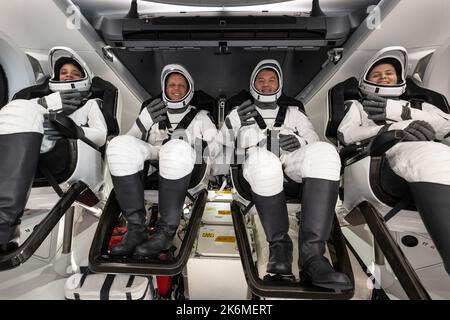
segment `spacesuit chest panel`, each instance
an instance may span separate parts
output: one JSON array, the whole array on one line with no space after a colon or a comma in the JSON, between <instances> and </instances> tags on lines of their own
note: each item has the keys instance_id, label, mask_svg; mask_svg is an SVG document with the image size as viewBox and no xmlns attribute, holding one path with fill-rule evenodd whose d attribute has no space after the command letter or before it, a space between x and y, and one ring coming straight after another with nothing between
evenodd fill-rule
<instances>
[{"instance_id":1,"label":"spacesuit chest panel","mask_svg":"<svg viewBox=\"0 0 450 320\"><path fill-rule=\"evenodd\" d=\"M193 141L193 136L195 136L195 132L191 132L194 126L195 119L197 114L197 110L191 107L184 112L179 114L175 114L167 113L168 119L168 126L164 129L159 129L159 123L157 124L151 129L149 137L149 142L153 145L161 145L168 141L172 136L174 134L181 137L192 145Z\"/></svg>"},{"instance_id":2,"label":"spacesuit chest panel","mask_svg":"<svg viewBox=\"0 0 450 320\"><path fill-rule=\"evenodd\" d=\"M256 107L258 112L264 120L266 127L263 131L264 131L266 138L263 143L267 149L275 154L275 155L280 156L279 143L279 139L278 135L285 125L285 122L287 109L278 107L275 109L263 109Z\"/></svg>"}]
</instances>

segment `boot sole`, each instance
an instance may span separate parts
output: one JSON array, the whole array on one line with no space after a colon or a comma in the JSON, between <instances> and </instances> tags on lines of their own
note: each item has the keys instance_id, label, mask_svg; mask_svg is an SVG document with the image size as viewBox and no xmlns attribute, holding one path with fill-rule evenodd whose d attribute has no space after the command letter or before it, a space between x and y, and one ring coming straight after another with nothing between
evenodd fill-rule
<instances>
[{"instance_id":1,"label":"boot sole","mask_svg":"<svg viewBox=\"0 0 450 320\"><path fill-rule=\"evenodd\" d=\"M300 276L300 282L306 282L310 283L315 286L319 287L333 290L338 291L344 291L353 289L353 285L351 284L346 284L326 283L319 283L311 280L310 276L303 276L305 275Z\"/></svg>"},{"instance_id":2,"label":"boot sole","mask_svg":"<svg viewBox=\"0 0 450 320\"><path fill-rule=\"evenodd\" d=\"M350 290L354 287L352 285L344 284L340 285L331 283L323 283L311 282L313 285L324 288L329 289L340 291L345 291Z\"/></svg>"}]
</instances>

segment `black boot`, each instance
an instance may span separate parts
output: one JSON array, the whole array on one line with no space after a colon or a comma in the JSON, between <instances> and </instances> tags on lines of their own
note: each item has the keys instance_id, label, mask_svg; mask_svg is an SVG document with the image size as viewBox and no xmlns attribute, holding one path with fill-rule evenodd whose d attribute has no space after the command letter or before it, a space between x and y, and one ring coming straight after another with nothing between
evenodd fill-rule
<instances>
[{"instance_id":1,"label":"black boot","mask_svg":"<svg viewBox=\"0 0 450 320\"><path fill-rule=\"evenodd\" d=\"M450 231L450 186L442 184L421 182L417 182L409 184L412 192L415 203L425 226L443 260L444 266L446 271L450 276L450 239L449 235Z\"/></svg>"},{"instance_id":2,"label":"black boot","mask_svg":"<svg viewBox=\"0 0 450 320\"><path fill-rule=\"evenodd\" d=\"M332 181L323 179L309 178L304 178L302 182L303 187L302 192L302 209L300 217L299 246L299 259L300 277L302 281L311 281L314 285L331 289L342 290L348 290L352 288L352 283L346 274L335 271L329 262L324 256L326 243L330 236L332 226L339 187L339 181Z\"/></svg>"},{"instance_id":3,"label":"black boot","mask_svg":"<svg viewBox=\"0 0 450 320\"><path fill-rule=\"evenodd\" d=\"M292 255L293 247L292 242L288 234L289 226L289 222L286 201L284 191L274 196L262 196L258 195L252 191L252 197L266 235L266 239L269 244L269 261L267 265L267 273L287 275L292 274Z\"/></svg>"},{"instance_id":4,"label":"black boot","mask_svg":"<svg viewBox=\"0 0 450 320\"><path fill-rule=\"evenodd\" d=\"M140 244L146 240L148 235L145 222L146 212L144 204L144 188L140 173L135 173L135 174L124 176L112 176L115 194L123 215L127 222L127 231L122 241L111 249L110 255L117 256L126 256L132 254L136 246Z\"/></svg>"},{"instance_id":5,"label":"black boot","mask_svg":"<svg viewBox=\"0 0 450 320\"><path fill-rule=\"evenodd\" d=\"M31 188L32 184L39 160L40 150L43 135L39 133L29 132L12 134L0 135L0 148L1 152L0 161L0 246L4 252L11 251L17 248L17 244L10 242L17 236L17 232Z\"/></svg>"},{"instance_id":6,"label":"black boot","mask_svg":"<svg viewBox=\"0 0 450 320\"><path fill-rule=\"evenodd\" d=\"M15 250L19 247L18 240L20 236L20 226L18 225L16 225L15 230L13 233L12 239L7 243L1 244L0 245L0 255L6 254L10 253Z\"/></svg>"},{"instance_id":7,"label":"black boot","mask_svg":"<svg viewBox=\"0 0 450 320\"><path fill-rule=\"evenodd\" d=\"M189 185L191 174L188 175L180 179L173 180L164 178L159 175L159 183L158 202L160 217L157 222L155 228L155 232L151 238L137 247L134 252L136 258L148 257L151 258L157 256L161 251L168 250L172 245L172 241L178 228L183 208L184 203Z\"/></svg>"}]
</instances>

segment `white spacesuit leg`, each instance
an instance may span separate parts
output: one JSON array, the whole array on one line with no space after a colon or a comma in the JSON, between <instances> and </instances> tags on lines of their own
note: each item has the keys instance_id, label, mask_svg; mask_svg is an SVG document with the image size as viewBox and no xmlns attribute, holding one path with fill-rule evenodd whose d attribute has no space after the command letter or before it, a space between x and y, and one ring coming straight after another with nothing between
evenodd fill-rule
<instances>
[{"instance_id":1,"label":"white spacesuit leg","mask_svg":"<svg viewBox=\"0 0 450 320\"><path fill-rule=\"evenodd\" d=\"M170 248L172 244L172 240L178 228L192 172L195 164L196 156L195 151L190 144L180 139L175 139L169 141L161 147L159 155L159 181L158 204L160 216L156 224L156 230L153 237L136 248L135 253L137 257L153 257L162 251Z\"/></svg>"},{"instance_id":2,"label":"white spacesuit leg","mask_svg":"<svg viewBox=\"0 0 450 320\"><path fill-rule=\"evenodd\" d=\"M147 232L145 222L146 211L144 204L144 184L142 172L145 160L156 159L159 149L135 137L127 135L124 135L113 138L110 142L106 150L107 159L111 174L117 201L127 222L128 231L120 244L112 248L110 254L116 256L126 256L132 254L137 246L147 239Z\"/></svg>"},{"instance_id":3,"label":"white spacesuit leg","mask_svg":"<svg viewBox=\"0 0 450 320\"><path fill-rule=\"evenodd\" d=\"M34 132L43 134L43 115L46 111L43 107L32 101L19 99L20 100L14 100L3 107L0 111L0 134L9 134L27 132Z\"/></svg>"},{"instance_id":4,"label":"white spacesuit leg","mask_svg":"<svg viewBox=\"0 0 450 320\"><path fill-rule=\"evenodd\" d=\"M168 179L174 180L182 178L191 173L194 167L196 158L196 154L192 146L185 141L180 139L175 139L169 141L161 147L159 154L159 168L160 174L163 178Z\"/></svg>"},{"instance_id":5,"label":"white spacesuit leg","mask_svg":"<svg viewBox=\"0 0 450 320\"><path fill-rule=\"evenodd\" d=\"M394 172L409 182L426 182L450 185L450 148L443 144L435 142L403 142L396 145L387 152L386 156L391 167Z\"/></svg>"},{"instance_id":6,"label":"white spacesuit leg","mask_svg":"<svg viewBox=\"0 0 450 320\"><path fill-rule=\"evenodd\" d=\"M352 284L349 278L343 273L335 271L329 262L324 256L326 242L330 235L338 193L341 163L336 149L331 145L325 142L313 142L289 154L283 156L283 164L286 174L292 179L298 182L302 182L302 209L300 217L299 246L299 267L302 279L309 281L318 286L334 289L350 289Z\"/></svg>"},{"instance_id":7,"label":"white spacesuit leg","mask_svg":"<svg viewBox=\"0 0 450 320\"><path fill-rule=\"evenodd\" d=\"M301 182L303 178L313 178L337 181L340 179L340 172L341 164L339 156L335 148L331 144L324 142L315 142L302 147L291 153L282 156L283 168L287 176L297 182Z\"/></svg>"},{"instance_id":8,"label":"white spacesuit leg","mask_svg":"<svg viewBox=\"0 0 450 320\"><path fill-rule=\"evenodd\" d=\"M398 144L389 150L386 155L390 165L395 173L408 181L413 197L415 203L426 228L434 242L438 251L442 257L446 271L450 276L450 237L447 236L450 231L450 219L448 211L450 207L450 148L446 145L435 142L405 142Z\"/></svg>"},{"instance_id":9,"label":"white spacesuit leg","mask_svg":"<svg viewBox=\"0 0 450 320\"><path fill-rule=\"evenodd\" d=\"M8 251L18 246L14 240L18 235L18 228L28 197L39 159L39 151L41 146L43 133L43 116L39 109L40 107L34 103L27 100L15 100L4 106L0 111L0 148L1 152L0 165L0 251Z\"/></svg>"},{"instance_id":10,"label":"white spacesuit leg","mask_svg":"<svg viewBox=\"0 0 450 320\"><path fill-rule=\"evenodd\" d=\"M283 189L283 174L280 159L272 153L264 148L259 147L255 147L248 150L248 154L243 165L243 176L249 183L253 192L261 196L272 196L280 193Z\"/></svg>"},{"instance_id":11,"label":"white spacesuit leg","mask_svg":"<svg viewBox=\"0 0 450 320\"><path fill-rule=\"evenodd\" d=\"M251 187L252 197L263 227L269 247L269 261L267 265L267 272L275 274L291 274L292 270L292 252L293 248L291 239L288 235L289 225L287 208L285 196L283 189L283 175L281 163L278 157L264 148L259 147L255 147L248 150L247 156L243 166L243 173L244 177L249 183Z\"/></svg>"},{"instance_id":12,"label":"white spacesuit leg","mask_svg":"<svg viewBox=\"0 0 450 320\"><path fill-rule=\"evenodd\" d=\"M109 143L106 152L108 164L112 175L117 176L124 176L136 173L142 170L144 166L144 161L152 159L157 159L159 150L159 148L151 145L135 137L127 135L123 135L113 138Z\"/></svg>"}]
</instances>

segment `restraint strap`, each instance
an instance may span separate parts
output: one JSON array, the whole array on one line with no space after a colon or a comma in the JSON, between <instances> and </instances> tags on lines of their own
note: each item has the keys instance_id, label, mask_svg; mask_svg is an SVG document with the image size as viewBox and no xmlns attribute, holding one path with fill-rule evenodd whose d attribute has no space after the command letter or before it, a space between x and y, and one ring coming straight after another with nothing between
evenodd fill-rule
<instances>
[{"instance_id":1,"label":"restraint strap","mask_svg":"<svg viewBox=\"0 0 450 320\"><path fill-rule=\"evenodd\" d=\"M100 291L100 300L109 300L109 293L116 275L112 274L108 274L104 282Z\"/></svg>"},{"instance_id":2,"label":"restraint strap","mask_svg":"<svg viewBox=\"0 0 450 320\"><path fill-rule=\"evenodd\" d=\"M49 170L47 166L46 166L41 162L39 162L38 167L41 172L46 178L49 182L52 187L58 195L58 196L62 197L64 194L64 193L60 187L56 180Z\"/></svg>"},{"instance_id":3,"label":"restraint strap","mask_svg":"<svg viewBox=\"0 0 450 320\"><path fill-rule=\"evenodd\" d=\"M199 111L195 108L192 108L183 118L178 124L175 129L174 131L178 130L179 129L186 130L194 119L198 112ZM168 117L166 113L167 124L166 122L166 125L168 129L171 129L172 127ZM168 138L162 142L164 144L171 139L169 138Z\"/></svg>"}]
</instances>

